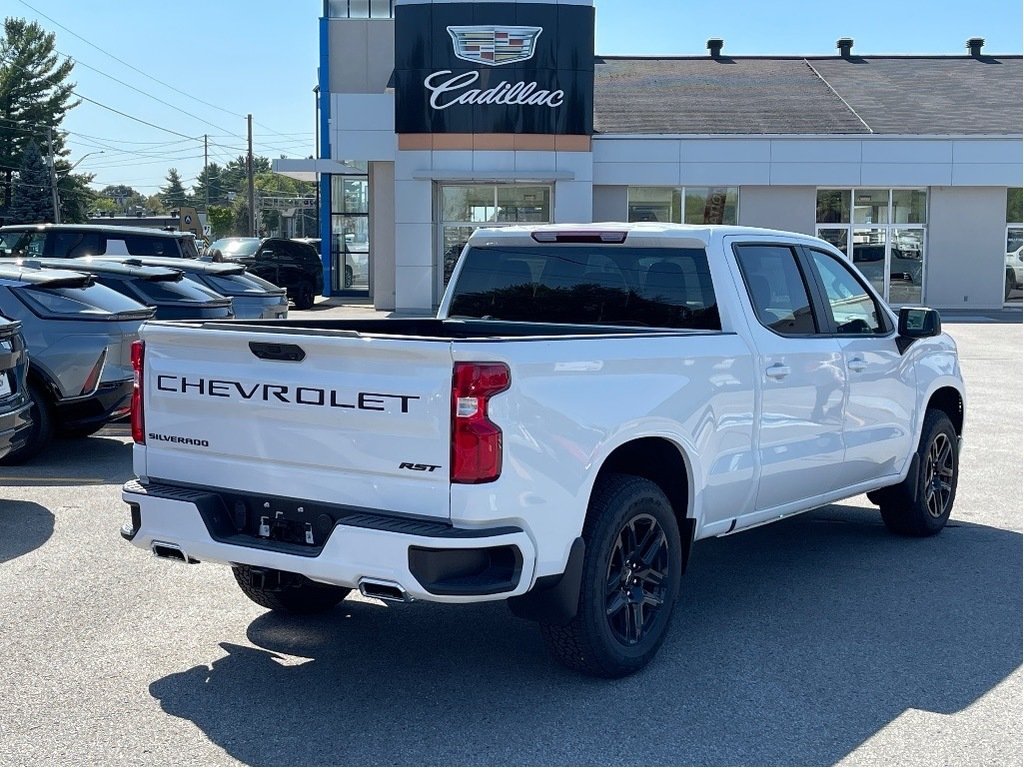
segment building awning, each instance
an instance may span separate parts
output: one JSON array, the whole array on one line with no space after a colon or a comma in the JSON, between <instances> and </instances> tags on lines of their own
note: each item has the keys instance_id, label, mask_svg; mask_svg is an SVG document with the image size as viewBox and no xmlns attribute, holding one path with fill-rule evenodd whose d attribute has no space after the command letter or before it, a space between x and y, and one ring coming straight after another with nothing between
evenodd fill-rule
<instances>
[{"instance_id":1,"label":"building awning","mask_svg":"<svg viewBox=\"0 0 1024 768\"><path fill-rule=\"evenodd\" d=\"M355 165L328 159L317 159L311 158L301 159L281 158L272 160L272 172L301 181L315 182L320 174L349 175L366 176L366 168Z\"/></svg>"}]
</instances>

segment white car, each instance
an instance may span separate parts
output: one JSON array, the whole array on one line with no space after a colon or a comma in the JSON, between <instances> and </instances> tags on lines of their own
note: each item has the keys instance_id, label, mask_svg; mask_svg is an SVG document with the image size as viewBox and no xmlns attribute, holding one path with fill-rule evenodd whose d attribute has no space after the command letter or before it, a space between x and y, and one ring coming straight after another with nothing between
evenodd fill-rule
<instances>
[{"instance_id":1,"label":"white car","mask_svg":"<svg viewBox=\"0 0 1024 768\"><path fill-rule=\"evenodd\" d=\"M506 599L515 613L539 621L552 654L571 668L611 678L633 672L651 660L666 635L693 541L738 532L868 491L890 530L910 537L938 534L949 518L956 492L965 395L956 348L933 310L905 307L897 317L836 248L809 236L752 228L639 224L563 225L476 230L460 258L436 319L147 324L136 350L135 473L122 494L132 513L122 536L163 559L229 565L245 595L263 607L300 614L330 609L352 589L383 600L465 603Z\"/></svg>"},{"instance_id":2,"label":"white car","mask_svg":"<svg viewBox=\"0 0 1024 768\"><path fill-rule=\"evenodd\" d=\"M1024 246L1020 246L1014 251L1006 253L1005 259L1006 275L1006 292L1007 296L1011 290L1020 290L1024 285Z\"/></svg>"}]
</instances>

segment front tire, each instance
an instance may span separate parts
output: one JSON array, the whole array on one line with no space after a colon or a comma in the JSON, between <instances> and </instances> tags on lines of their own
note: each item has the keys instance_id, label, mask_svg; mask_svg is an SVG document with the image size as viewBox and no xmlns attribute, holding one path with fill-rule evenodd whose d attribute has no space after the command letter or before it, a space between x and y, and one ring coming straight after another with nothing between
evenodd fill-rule
<instances>
[{"instance_id":1,"label":"front tire","mask_svg":"<svg viewBox=\"0 0 1024 768\"><path fill-rule=\"evenodd\" d=\"M883 520L889 531L906 536L923 537L937 534L947 524L955 498L958 480L959 442L954 426L946 413L935 409L927 411L917 454L919 469L916 475L912 473L903 483L884 490L877 495Z\"/></svg>"},{"instance_id":2,"label":"front tire","mask_svg":"<svg viewBox=\"0 0 1024 768\"><path fill-rule=\"evenodd\" d=\"M333 608L347 596L350 590L346 588L316 582L298 574L266 569L256 569L249 566L241 565L232 567L233 574L243 593L256 604L274 611L283 613L305 615L320 613Z\"/></svg>"},{"instance_id":3,"label":"front tire","mask_svg":"<svg viewBox=\"0 0 1024 768\"><path fill-rule=\"evenodd\" d=\"M574 670L599 677L618 678L642 669L655 655L666 636L675 602L679 596L682 567L682 554L679 527L670 502L659 487L647 479L626 475L610 475L599 481L592 498L583 534L586 545L580 597L575 618L566 625L541 623L541 630L549 650L560 663Z\"/></svg>"}]
</instances>

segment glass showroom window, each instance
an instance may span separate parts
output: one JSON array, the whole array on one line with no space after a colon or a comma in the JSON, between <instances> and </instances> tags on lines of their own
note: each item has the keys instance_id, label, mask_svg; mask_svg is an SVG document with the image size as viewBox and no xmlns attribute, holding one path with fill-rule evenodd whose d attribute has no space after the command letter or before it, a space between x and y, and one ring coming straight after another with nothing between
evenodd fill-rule
<instances>
[{"instance_id":1,"label":"glass showroom window","mask_svg":"<svg viewBox=\"0 0 1024 768\"><path fill-rule=\"evenodd\" d=\"M368 177L360 175L334 175L331 182L332 194L332 236L331 240L332 290L345 290L368 291L369 271L369 196Z\"/></svg>"},{"instance_id":2,"label":"glass showroom window","mask_svg":"<svg viewBox=\"0 0 1024 768\"><path fill-rule=\"evenodd\" d=\"M1007 193L1006 220L1007 224L1006 233L1005 273L1004 300L1014 304L1020 304L1024 295L1024 240L1024 204L1022 204L1022 188L1008 188Z\"/></svg>"},{"instance_id":3,"label":"glass showroom window","mask_svg":"<svg viewBox=\"0 0 1024 768\"><path fill-rule=\"evenodd\" d=\"M923 189L818 189L816 210L817 235L837 248L850 258L887 301L895 305L920 304L922 300L926 241L927 191Z\"/></svg>"},{"instance_id":4,"label":"glass showroom window","mask_svg":"<svg viewBox=\"0 0 1024 768\"><path fill-rule=\"evenodd\" d=\"M738 187L709 186L680 188L662 187L628 187L628 222L654 222L700 224L737 224Z\"/></svg>"},{"instance_id":5,"label":"glass showroom window","mask_svg":"<svg viewBox=\"0 0 1024 768\"><path fill-rule=\"evenodd\" d=\"M439 208L439 250L443 267L438 271L441 279L439 288L442 292L450 278L455 265L472 232L483 226L496 227L525 223L550 223L552 191L551 186L521 185L441 185L438 189L437 199Z\"/></svg>"}]
</instances>

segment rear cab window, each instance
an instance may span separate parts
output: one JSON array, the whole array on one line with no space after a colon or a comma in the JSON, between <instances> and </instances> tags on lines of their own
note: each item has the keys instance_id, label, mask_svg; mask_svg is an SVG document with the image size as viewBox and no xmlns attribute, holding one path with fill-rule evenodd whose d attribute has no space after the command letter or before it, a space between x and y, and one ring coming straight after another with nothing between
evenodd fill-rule
<instances>
[{"instance_id":1,"label":"rear cab window","mask_svg":"<svg viewBox=\"0 0 1024 768\"><path fill-rule=\"evenodd\" d=\"M555 244L510 246L473 246L467 250L452 294L448 317L548 323L592 324L704 330L721 330L721 326L705 250L697 248L645 248L600 244Z\"/></svg>"}]
</instances>

